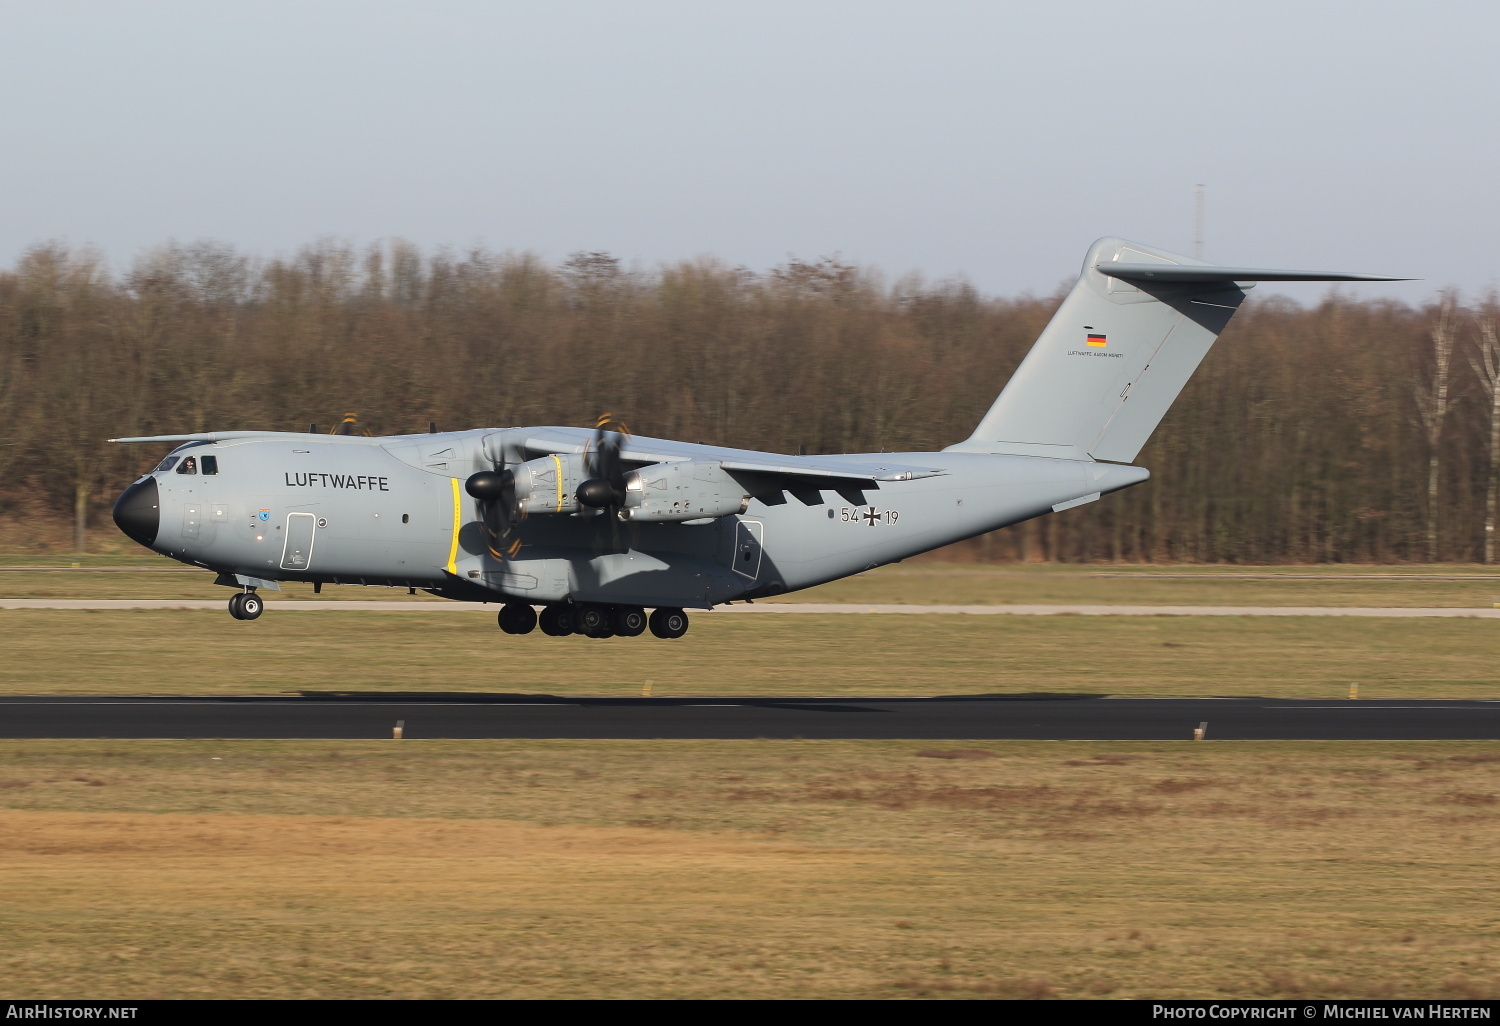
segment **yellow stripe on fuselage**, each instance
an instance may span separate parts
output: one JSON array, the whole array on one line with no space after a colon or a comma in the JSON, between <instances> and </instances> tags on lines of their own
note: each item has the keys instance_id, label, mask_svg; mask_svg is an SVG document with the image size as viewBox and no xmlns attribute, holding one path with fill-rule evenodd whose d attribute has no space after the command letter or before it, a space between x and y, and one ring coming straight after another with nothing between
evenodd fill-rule
<instances>
[{"instance_id":1,"label":"yellow stripe on fuselage","mask_svg":"<svg viewBox=\"0 0 1500 1026\"><path fill-rule=\"evenodd\" d=\"M460 483L458 478L452 478L453 506L453 519L452 536L446 570L451 574L457 575L456 561L461 523L461 500Z\"/></svg>"},{"instance_id":2,"label":"yellow stripe on fuselage","mask_svg":"<svg viewBox=\"0 0 1500 1026\"><path fill-rule=\"evenodd\" d=\"M556 469L557 487L557 509L559 512L563 509L564 485L563 463L558 455L553 454L551 457L554 461Z\"/></svg>"}]
</instances>

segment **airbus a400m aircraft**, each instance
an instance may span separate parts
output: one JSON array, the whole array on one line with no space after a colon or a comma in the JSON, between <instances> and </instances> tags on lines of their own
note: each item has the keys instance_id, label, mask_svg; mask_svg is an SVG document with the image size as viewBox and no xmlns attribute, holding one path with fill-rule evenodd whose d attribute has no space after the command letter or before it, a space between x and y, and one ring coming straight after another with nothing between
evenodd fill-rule
<instances>
[{"instance_id":1,"label":"airbus a400m aircraft","mask_svg":"<svg viewBox=\"0 0 1500 1026\"><path fill-rule=\"evenodd\" d=\"M162 554L218 573L218 582L238 589L228 608L237 619L253 620L263 612L259 591L290 581L406 587L461 601L502 603L498 623L507 633L560 635L681 637L689 627L685 611L807 588L1047 513L1070 509L1148 479L1149 471L1131 463L1256 281L1401 281L1372 275L1224 267L1111 237L1090 247L1077 284L970 437L939 452L794 456L632 436L605 417L595 428L515 427L382 437L235 430L114 440L183 443L118 497L113 518L125 534Z\"/></svg>"}]
</instances>

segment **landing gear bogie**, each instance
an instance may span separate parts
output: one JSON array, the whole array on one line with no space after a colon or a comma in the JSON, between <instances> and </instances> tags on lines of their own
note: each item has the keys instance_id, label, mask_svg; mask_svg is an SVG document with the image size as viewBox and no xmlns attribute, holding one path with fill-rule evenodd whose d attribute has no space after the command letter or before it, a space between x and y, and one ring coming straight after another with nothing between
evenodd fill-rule
<instances>
[{"instance_id":1,"label":"landing gear bogie","mask_svg":"<svg viewBox=\"0 0 1500 1026\"><path fill-rule=\"evenodd\" d=\"M598 639L614 637L636 637L650 630L656 637L670 639L681 638L688 631L688 618L681 608L658 608L648 616L645 609L639 606L620 606L591 603L550 605L544 608L537 622L543 633L552 636L565 636L571 634Z\"/></svg>"}]
</instances>

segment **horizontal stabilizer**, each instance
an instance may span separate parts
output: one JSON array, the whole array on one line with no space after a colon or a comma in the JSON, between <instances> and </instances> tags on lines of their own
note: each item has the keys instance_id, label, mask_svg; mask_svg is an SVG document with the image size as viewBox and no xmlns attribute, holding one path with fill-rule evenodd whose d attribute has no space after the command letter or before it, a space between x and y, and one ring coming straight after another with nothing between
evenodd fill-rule
<instances>
[{"instance_id":1,"label":"horizontal stabilizer","mask_svg":"<svg viewBox=\"0 0 1500 1026\"><path fill-rule=\"evenodd\" d=\"M1114 278L1138 282L1193 283L1269 281L1289 282L1306 281L1358 281L1362 282L1405 281L1414 279L1345 272L1324 272L1236 267L1180 265L1110 261L1096 264L1097 271Z\"/></svg>"}]
</instances>

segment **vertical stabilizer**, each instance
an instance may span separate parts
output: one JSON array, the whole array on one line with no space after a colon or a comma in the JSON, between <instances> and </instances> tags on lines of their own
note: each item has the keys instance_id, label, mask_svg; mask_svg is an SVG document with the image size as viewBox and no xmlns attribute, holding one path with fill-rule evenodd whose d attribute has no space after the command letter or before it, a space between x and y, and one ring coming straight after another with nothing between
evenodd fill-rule
<instances>
[{"instance_id":1,"label":"vertical stabilizer","mask_svg":"<svg viewBox=\"0 0 1500 1026\"><path fill-rule=\"evenodd\" d=\"M1104 238L1092 245L1077 283L972 436L953 450L1127 462L1134 459L1245 296L1243 288L1202 261L1116 238ZM1155 281L1143 267L1205 267L1207 281ZM1099 270L1101 264L1134 269L1132 277L1115 276Z\"/></svg>"}]
</instances>

